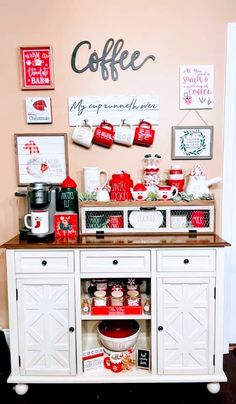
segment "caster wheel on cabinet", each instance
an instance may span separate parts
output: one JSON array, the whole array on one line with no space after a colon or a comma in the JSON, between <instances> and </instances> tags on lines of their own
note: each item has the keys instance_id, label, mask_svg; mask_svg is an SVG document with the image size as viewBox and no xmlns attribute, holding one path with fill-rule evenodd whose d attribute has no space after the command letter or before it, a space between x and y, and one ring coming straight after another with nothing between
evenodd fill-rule
<instances>
[{"instance_id":1,"label":"caster wheel on cabinet","mask_svg":"<svg viewBox=\"0 0 236 404\"><path fill-rule=\"evenodd\" d=\"M18 395L23 395L27 393L29 386L26 384L16 384L13 388Z\"/></svg>"},{"instance_id":2,"label":"caster wheel on cabinet","mask_svg":"<svg viewBox=\"0 0 236 404\"><path fill-rule=\"evenodd\" d=\"M213 394L217 394L220 390L220 383L208 383L207 386L208 391Z\"/></svg>"}]
</instances>

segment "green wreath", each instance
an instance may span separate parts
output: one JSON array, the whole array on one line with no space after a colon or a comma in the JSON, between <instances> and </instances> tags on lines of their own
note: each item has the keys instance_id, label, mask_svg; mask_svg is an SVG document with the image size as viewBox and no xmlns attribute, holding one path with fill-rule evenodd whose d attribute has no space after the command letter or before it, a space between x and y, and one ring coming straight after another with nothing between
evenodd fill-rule
<instances>
[{"instance_id":1,"label":"green wreath","mask_svg":"<svg viewBox=\"0 0 236 404\"><path fill-rule=\"evenodd\" d=\"M193 135L193 131L191 130L186 130L184 131L184 135L180 137L180 150L184 152L186 156L196 156L200 155L202 151L206 149L206 137L199 129L195 131L198 133L200 141L199 147L196 149L192 151L188 151L186 146L185 141L187 137Z\"/></svg>"}]
</instances>

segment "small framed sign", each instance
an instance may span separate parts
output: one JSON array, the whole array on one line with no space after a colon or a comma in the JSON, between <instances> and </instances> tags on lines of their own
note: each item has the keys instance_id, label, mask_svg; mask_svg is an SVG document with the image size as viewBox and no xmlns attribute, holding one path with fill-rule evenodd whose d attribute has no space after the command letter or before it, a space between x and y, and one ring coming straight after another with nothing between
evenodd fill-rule
<instances>
[{"instance_id":1,"label":"small framed sign","mask_svg":"<svg viewBox=\"0 0 236 404\"><path fill-rule=\"evenodd\" d=\"M175 159L180 160L185 159L189 160L194 159L194 160L201 159L203 160L212 159L213 153L213 126L173 126L172 129L172 159L175 160Z\"/></svg>"},{"instance_id":2,"label":"small framed sign","mask_svg":"<svg viewBox=\"0 0 236 404\"><path fill-rule=\"evenodd\" d=\"M19 48L19 53L21 76L21 90L41 89L54 89L54 83L52 61L52 48L49 46L25 46Z\"/></svg>"},{"instance_id":3,"label":"small framed sign","mask_svg":"<svg viewBox=\"0 0 236 404\"><path fill-rule=\"evenodd\" d=\"M142 369L150 370L150 350L144 349L138 349L137 352L137 368Z\"/></svg>"},{"instance_id":4,"label":"small framed sign","mask_svg":"<svg viewBox=\"0 0 236 404\"><path fill-rule=\"evenodd\" d=\"M52 117L51 98L49 97L26 97L25 99L26 111L26 120L28 124L35 124L39 123L41 124L48 123L52 123Z\"/></svg>"}]
</instances>

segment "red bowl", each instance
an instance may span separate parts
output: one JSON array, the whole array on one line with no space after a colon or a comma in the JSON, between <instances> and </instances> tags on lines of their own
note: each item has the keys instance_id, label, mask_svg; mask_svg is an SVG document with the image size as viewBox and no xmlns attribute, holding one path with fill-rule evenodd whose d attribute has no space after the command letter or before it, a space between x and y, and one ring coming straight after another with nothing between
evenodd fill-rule
<instances>
[{"instance_id":1,"label":"red bowl","mask_svg":"<svg viewBox=\"0 0 236 404\"><path fill-rule=\"evenodd\" d=\"M135 320L104 320L98 325L98 329L101 334L108 337L115 338L124 338L129 337L138 332L139 328L140 328L139 323Z\"/></svg>"}]
</instances>

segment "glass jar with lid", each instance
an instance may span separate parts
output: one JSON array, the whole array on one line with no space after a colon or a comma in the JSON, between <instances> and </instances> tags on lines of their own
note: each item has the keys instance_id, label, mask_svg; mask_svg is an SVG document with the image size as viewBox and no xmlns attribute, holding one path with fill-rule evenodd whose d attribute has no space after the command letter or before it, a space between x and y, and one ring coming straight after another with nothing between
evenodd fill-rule
<instances>
[{"instance_id":1,"label":"glass jar with lid","mask_svg":"<svg viewBox=\"0 0 236 404\"><path fill-rule=\"evenodd\" d=\"M93 300L94 306L106 306L107 302L106 293L106 291L99 290L94 292L94 296Z\"/></svg>"},{"instance_id":2,"label":"glass jar with lid","mask_svg":"<svg viewBox=\"0 0 236 404\"><path fill-rule=\"evenodd\" d=\"M126 301L127 299L127 305L130 306L139 306L140 304L140 296L138 291L136 290L131 290L127 291L127 296Z\"/></svg>"},{"instance_id":3,"label":"glass jar with lid","mask_svg":"<svg viewBox=\"0 0 236 404\"><path fill-rule=\"evenodd\" d=\"M114 290L116 291L111 292L111 306L123 306L124 300L123 292L122 291L118 291Z\"/></svg>"}]
</instances>

